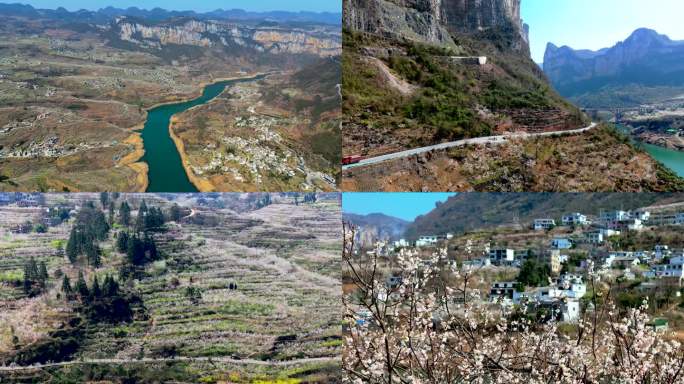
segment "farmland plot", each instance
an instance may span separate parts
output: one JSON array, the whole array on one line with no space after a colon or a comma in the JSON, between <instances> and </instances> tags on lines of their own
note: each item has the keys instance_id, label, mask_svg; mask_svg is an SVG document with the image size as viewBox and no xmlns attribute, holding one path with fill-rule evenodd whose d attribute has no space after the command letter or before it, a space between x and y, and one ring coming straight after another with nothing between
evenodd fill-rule
<instances>
[{"instance_id":1,"label":"farmland plot","mask_svg":"<svg viewBox=\"0 0 684 384\"><path fill-rule=\"evenodd\" d=\"M69 194L68 203L73 205L72 216L68 221L50 228L46 234L16 234L8 229L17 223L39 219L42 211L12 206L0 207L0 273L5 277L0 286L0 304L3 308L0 332L0 377L30 381L48 374L76 380L111 380L118 382L130 377L141 382L254 382L258 381L303 382L339 382L341 346L340 276L341 222L339 201L336 194L320 194L316 201L296 202L294 195L272 194L266 203L249 195L126 195L111 197L116 207L107 238L96 243L102 264L96 268L81 255L75 262L70 261L67 242L88 204L107 215L97 195ZM122 321L92 321L93 305L87 299L65 300L61 275L68 275L72 283L78 281L79 272L83 273L92 296L95 275L101 283L108 276L115 276L122 296L127 297L130 316ZM138 234L137 219L143 199L149 207L159 207L164 214L163 227L138 232L155 244L157 257L151 256L130 275L130 253L120 252L118 241L123 233ZM26 360L27 351L45 341L60 338L59 330L78 343L73 352L59 359ZM44 290L34 297L28 297L23 291L24 265L32 256L39 261L46 260L49 277ZM128 225L120 223L119 206L125 201L131 206L131 219ZM63 195L48 195L46 206L64 202ZM172 206L180 213L173 221ZM10 219L5 212L20 216Z\"/></svg>"}]
</instances>

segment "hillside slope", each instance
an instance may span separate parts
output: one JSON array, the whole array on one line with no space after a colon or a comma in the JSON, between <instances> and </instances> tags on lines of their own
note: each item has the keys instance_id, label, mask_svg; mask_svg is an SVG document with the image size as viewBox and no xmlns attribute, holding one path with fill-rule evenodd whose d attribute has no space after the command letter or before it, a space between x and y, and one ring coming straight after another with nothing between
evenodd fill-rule
<instances>
[{"instance_id":1,"label":"hillside slope","mask_svg":"<svg viewBox=\"0 0 684 384\"><path fill-rule=\"evenodd\" d=\"M506 140L449 150L439 149L415 156L395 158L382 163L370 163L343 170L341 187L347 191L607 191L678 191L683 189L684 181L644 152L630 145L609 126L577 133L566 131L590 126L588 117L554 90L541 69L530 58L528 28L520 18L521 0L466 1L462 0L345 0L343 11L343 102L342 155L370 158L467 138L503 135ZM523 137L527 133L553 135L542 138ZM598 176L597 167L606 172Z\"/></svg>"},{"instance_id":2,"label":"hillside slope","mask_svg":"<svg viewBox=\"0 0 684 384\"><path fill-rule=\"evenodd\" d=\"M346 221L360 228L359 232L370 237L373 241L378 239L397 240L403 236L406 229L410 224L410 222L394 217L378 213L365 215L361 215L349 213L344 213L342 218Z\"/></svg>"},{"instance_id":3,"label":"hillside slope","mask_svg":"<svg viewBox=\"0 0 684 384\"><path fill-rule=\"evenodd\" d=\"M393 1L376 0L368 2L346 1L344 17L343 89L344 93L343 109L349 120L344 126L343 154L374 155L461 138L487 136L496 132L561 130L579 127L584 121L581 113L552 90L537 65L530 59L526 28L521 22L518 7L507 8L504 4L519 4L519 2L485 2L494 8L481 8L467 2L449 1L437 2L438 6L419 1ZM478 62L477 57L486 57L486 63Z\"/></svg>"},{"instance_id":4,"label":"hillside slope","mask_svg":"<svg viewBox=\"0 0 684 384\"><path fill-rule=\"evenodd\" d=\"M664 204L684 198L683 193L670 193L666 194L646 193L635 194L627 193L516 193L512 194L494 193L467 193L454 196L429 213L419 217L406 229L407 238L414 239L420 235L452 233L460 233L470 230L512 224L517 220L521 224L526 224L537 218L554 218L559 219L562 214L573 212L581 212L585 214L599 215L601 210L620 209L629 210L656 204Z\"/></svg>"}]
</instances>

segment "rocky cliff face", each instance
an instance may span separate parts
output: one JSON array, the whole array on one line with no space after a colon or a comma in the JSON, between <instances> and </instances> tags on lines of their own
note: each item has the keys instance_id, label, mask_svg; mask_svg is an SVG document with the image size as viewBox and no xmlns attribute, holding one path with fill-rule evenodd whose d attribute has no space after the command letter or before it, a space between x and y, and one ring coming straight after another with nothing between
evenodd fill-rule
<instances>
[{"instance_id":1,"label":"rocky cliff face","mask_svg":"<svg viewBox=\"0 0 684 384\"><path fill-rule=\"evenodd\" d=\"M522 21L520 13L521 0L345 0L343 4L343 24L353 30L392 36L398 36L424 42L448 45L453 43L449 32L468 33L478 33L494 28L514 28L519 35L519 42L514 46L519 50L528 50L528 27Z\"/></svg>"},{"instance_id":2,"label":"rocky cliff face","mask_svg":"<svg viewBox=\"0 0 684 384\"><path fill-rule=\"evenodd\" d=\"M118 18L111 27L121 40L135 44L145 48L161 49L165 46L173 44L206 47L212 47L221 46L230 47L234 46L250 48L260 52L266 52L274 54L309 54L323 57L341 55L341 40L339 32L332 27L321 27L309 30L283 27L254 27L236 24L195 20L189 19L179 23L174 23L151 25L144 24L125 17Z\"/></svg>"}]
</instances>

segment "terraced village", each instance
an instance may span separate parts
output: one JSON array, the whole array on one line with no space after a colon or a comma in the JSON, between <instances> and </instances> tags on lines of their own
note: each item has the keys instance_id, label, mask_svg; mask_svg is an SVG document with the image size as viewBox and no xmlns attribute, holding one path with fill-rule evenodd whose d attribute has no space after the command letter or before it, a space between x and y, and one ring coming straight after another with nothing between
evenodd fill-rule
<instances>
[{"instance_id":1,"label":"terraced village","mask_svg":"<svg viewBox=\"0 0 684 384\"><path fill-rule=\"evenodd\" d=\"M340 206L338 194L102 194L0 194L0 373L0 377L15 382L208 382L263 383L338 382L341 347L339 298Z\"/></svg>"},{"instance_id":2,"label":"terraced village","mask_svg":"<svg viewBox=\"0 0 684 384\"><path fill-rule=\"evenodd\" d=\"M149 110L158 105L193 99L201 95L205 86L224 79L249 78L261 73L280 73L269 82L277 88L288 88L286 78L311 65L341 53L340 27L311 21L293 22L282 20L264 25L256 21L235 21L198 15L181 16L173 12L128 17L125 10L115 10L125 15L115 16L103 11L78 13L38 10L28 6L0 4L0 115L0 190L58 192L103 191L145 192L149 185L149 165L143 156L155 142L143 143L141 135ZM317 183L310 182L310 190L332 190L330 180L336 176L332 162L335 158L307 145L308 141L289 138L280 151L289 153L301 163L293 166L304 179L315 178ZM338 105L323 118L324 130L311 128L307 121L313 119L313 108L290 109L284 112L302 117L283 124L283 130L290 129L311 136L324 132L333 135L322 137L323 147L339 144L339 126L331 121L340 112L336 86L340 82L338 65L333 68L338 77L320 97L328 101L330 93ZM212 167L199 171L208 164L190 162L188 166L196 166L199 178L222 167ZM226 154L218 147L204 155L210 161ZM202 136L203 125L183 127L194 136ZM240 159L259 168L259 159L253 156ZM299 90L305 97L292 98L292 103L316 96ZM214 115L211 119L231 121L231 116ZM226 190L225 186L216 181L217 186L206 191ZM181 156L186 158L182 144L175 143ZM251 190L238 185L230 191ZM205 144L219 145L220 137ZM258 185L253 190L267 190Z\"/></svg>"},{"instance_id":3,"label":"terraced village","mask_svg":"<svg viewBox=\"0 0 684 384\"><path fill-rule=\"evenodd\" d=\"M592 377L591 382L681 382L684 326L683 272L684 258L684 197L680 194L476 194L455 196L409 224L403 236L378 229L391 227L393 218L387 216L386 225L349 215L345 236L343 278L345 294L344 365L348 377L371 383L391 375L402 381L430 378L430 382L515 382L516 378L533 383L550 382L580 382L582 377ZM653 365L645 369L641 359L650 356Z\"/></svg>"}]
</instances>

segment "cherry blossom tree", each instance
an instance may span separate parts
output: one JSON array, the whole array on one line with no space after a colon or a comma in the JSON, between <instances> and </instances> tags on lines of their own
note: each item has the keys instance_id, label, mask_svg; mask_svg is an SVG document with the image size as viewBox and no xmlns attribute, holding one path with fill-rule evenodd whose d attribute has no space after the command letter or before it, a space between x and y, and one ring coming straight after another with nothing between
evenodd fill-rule
<instances>
[{"instance_id":1,"label":"cherry blossom tree","mask_svg":"<svg viewBox=\"0 0 684 384\"><path fill-rule=\"evenodd\" d=\"M571 332L564 332L556 320L539 320L527 314L525 309L490 303L472 283L476 272L465 272L452 263L445 263L447 250L439 250L426 259L410 248L400 250L391 266L377 253L358 253L355 242L357 229L345 222L343 255L346 281L356 288L344 294L345 322L345 341L344 366L347 382L360 383L651 383L684 383L684 347L670 335L655 332L648 324L651 320L646 312L647 302L641 308L620 310L613 304L610 290L591 296L593 310L585 311ZM595 276L591 268L587 273L594 288ZM472 253L469 243L464 252Z\"/></svg>"}]
</instances>

